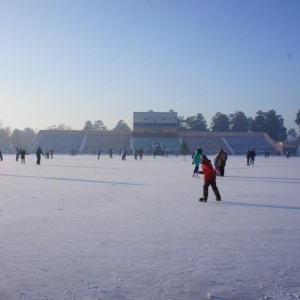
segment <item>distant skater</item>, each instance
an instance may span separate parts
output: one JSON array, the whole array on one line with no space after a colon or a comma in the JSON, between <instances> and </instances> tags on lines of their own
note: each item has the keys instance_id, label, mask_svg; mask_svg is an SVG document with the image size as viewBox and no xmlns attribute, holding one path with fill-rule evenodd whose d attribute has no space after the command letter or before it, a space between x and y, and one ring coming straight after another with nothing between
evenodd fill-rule
<instances>
[{"instance_id":1,"label":"distant skater","mask_svg":"<svg viewBox=\"0 0 300 300\"><path fill-rule=\"evenodd\" d=\"M18 161L19 160L20 152L19 148L17 146L16 151L16 161Z\"/></svg>"},{"instance_id":2,"label":"distant skater","mask_svg":"<svg viewBox=\"0 0 300 300\"><path fill-rule=\"evenodd\" d=\"M98 161L101 155L101 149L99 149L98 154Z\"/></svg>"},{"instance_id":3,"label":"distant skater","mask_svg":"<svg viewBox=\"0 0 300 300\"><path fill-rule=\"evenodd\" d=\"M254 165L254 163L256 155L256 151L253 149L251 150L250 151L250 166L251 164Z\"/></svg>"},{"instance_id":4,"label":"distant skater","mask_svg":"<svg viewBox=\"0 0 300 300\"><path fill-rule=\"evenodd\" d=\"M140 148L139 155L140 160L144 159L143 158L143 154L144 154L143 148Z\"/></svg>"},{"instance_id":5,"label":"distant skater","mask_svg":"<svg viewBox=\"0 0 300 300\"><path fill-rule=\"evenodd\" d=\"M42 151L41 147L39 146L36 152L37 162L35 162L39 165L40 165L41 159L41 155L45 156L43 152Z\"/></svg>"},{"instance_id":6,"label":"distant skater","mask_svg":"<svg viewBox=\"0 0 300 300\"><path fill-rule=\"evenodd\" d=\"M247 149L246 155L247 165L250 165L250 152L252 151L248 150Z\"/></svg>"},{"instance_id":7,"label":"distant skater","mask_svg":"<svg viewBox=\"0 0 300 300\"><path fill-rule=\"evenodd\" d=\"M122 160L126 160L126 156L127 154L125 148L124 148L121 154L121 156Z\"/></svg>"},{"instance_id":8,"label":"distant skater","mask_svg":"<svg viewBox=\"0 0 300 300\"><path fill-rule=\"evenodd\" d=\"M200 162L202 153L202 148L200 147L199 146L193 155L192 158L193 159L192 164L195 166L194 169L192 177L199 177L198 173L199 169Z\"/></svg>"},{"instance_id":9,"label":"distant skater","mask_svg":"<svg viewBox=\"0 0 300 300\"><path fill-rule=\"evenodd\" d=\"M25 149L22 149L21 154L20 152L21 162L23 164L25 164L25 157L27 154Z\"/></svg>"},{"instance_id":10,"label":"distant skater","mask_svg":"<svg viewBox=\"0 0 300 300\"><path fill-rule=\"evenodd\" d=\"M138 151L139 150L135 149L134 154L134 159L137 160L138 155Z\"/></svg>"}]
</instances>

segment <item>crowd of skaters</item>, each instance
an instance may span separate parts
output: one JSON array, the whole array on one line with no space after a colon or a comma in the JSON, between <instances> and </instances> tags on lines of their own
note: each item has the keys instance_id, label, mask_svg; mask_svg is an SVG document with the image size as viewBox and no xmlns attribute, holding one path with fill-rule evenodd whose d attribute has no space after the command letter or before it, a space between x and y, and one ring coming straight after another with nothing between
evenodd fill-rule
<instances>
[{"instance_id":1,"label":"crowd of skaters","mask_svg":"<svg viewBox=\"0 0 300 300\"><path fill-rule=\"evenodd\" d=\"M228 157L226 152L221 148L216 154L213 159L213 165L216 176L221 176L222 178L225 174L225 170L226 162ZM192 177L199 177L199 168L202 163L201 159L203 155L202 153L203 151L201 147L198 147L192 156L192 162L194 165L193 173ZM135 160L139 159L142 160L144 155L144 152L143 148L127 151L129 150L123 149L119 150L119 154L122 160L126 160L126 156L133 155ZM41 161L41 156L43 156L47 159L53 159L54 150L46 148L44 153L39 145L36 152L37 164L40 165ZM16 162L21 158L21 163L25 165L25 158L28 154L25 149L20 148L16 147ZM246 152L247 165L254 165L256 154L255 150L251 149ZM178 158L179 151L170 150L166 149L165 151L161 151L160 155L167 157L170 155L168 154L174 155ZM152 152L150 151L146 151L146 155L153 154L154 159L158 154L155 147ZM110 158L113 158L113 152L111 148L108 151ZM97 158L100 159L101 155L101 149L99 149L97 154ZM267 151L265 151L265 157L269 157L270 153ZM71 155L76 155L76 151L74 154L71 150ZM286 156L288 157L290 156L287 151ZM3 160L3 157L1 153L1 160ZM96 154L95 149L92 153Z\"/></svg>"},{"instance_id":2,"label":"crowd of skaters","mask_svg":"<svg viewBox=\"0 0 300 300\"><path fill-rule=\"evenodd\" d=\"M126 157L129 156L134 156L134 157L137 161L138 157L141 161L142 160L145 153L146 153L146 155L153 155L154 159L157 155L158 157L158 152L155 147L153 151L146 150L148 151L144 151L142 147L141 148L133 150L132 149L128 150L124 148L119 150L118 152L121 157L122 160L126 160ZM177 157L179 156L179 152L178 150L174 151L175 150L170 150L166 149L165 151L161 151L161 156L168 157L170 156L168 155L174 155ZM108 153L109 153L110 158L113 158L113 153L112 149L109 149ZM101 149L99 149L97 158L99 159L101 155ZM93 150L93 155L96 155L96 150Z\"/></svg>"}]
</instances>

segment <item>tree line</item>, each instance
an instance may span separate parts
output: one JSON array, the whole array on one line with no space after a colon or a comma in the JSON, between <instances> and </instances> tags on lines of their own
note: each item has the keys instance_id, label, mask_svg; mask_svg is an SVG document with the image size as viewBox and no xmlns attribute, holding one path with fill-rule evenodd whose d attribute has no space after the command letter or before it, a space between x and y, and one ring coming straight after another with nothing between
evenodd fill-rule
<instances>
[{"instance_id":1,"label":"tree line","mask_svg":"<svg viewBox=\"0 0 300 300\"><path fill-rule=\"evenodd\" d=\"M295 129L290 129L288 132L284 125L284 120L281 115L277 115L276 110L270 110L266 112L259 110L256 114L255 118L247 117L244 112L238 111L228 115L217 112L212 118L210 127L208 128L207 123L202 113L199 113L194 116L187 117L179 116L177 120L177 127L178 131L200 131L223 132L263 132L268 134L270 138L277 142L283 142L287 140L288 136L294 139L298 138ZM15 129L11 131L10 127L2 128L2 123L0 120L0 140L1 142L15 145L21 148L27 149L37 133L32 128L26 128L23 130ZM85 122L82 130L90 130L107 131L107 128L101 120L93 122L89 120ZM112 131L131 131L130 127L122 120L120 120ZM47 128L47 130L72 130L72 128L64 124L59 124L58 126L54 125ZM300 127L300 108L296 115L295 123Z\"/></svg>"},{"instance_id":2,"label":"tree line","mask_svg":"<svg viewBox=\"0 0 300 300\"><path fill-rule=\"evenodd\" d=\"M288 133L284 125L284 120L281 115L277 115L275 110L271 110L266 112L259 110L256 114L256 118L247 117L244 112L238 111L228 115L217 112L212 119L210 128L208 128L206 121L203 115L199 113L195 116L189 117L185 119L184 117L179 117L177 126L179 131L200 131L223 132L262 132L266 133L275 141L286 141L288 135L297 136L295 129L291 129ZM295 121L299 126L300 122L298 124L296 119ZM298 113L299 115L300 109Z\"/></svg>"}]
</instances>

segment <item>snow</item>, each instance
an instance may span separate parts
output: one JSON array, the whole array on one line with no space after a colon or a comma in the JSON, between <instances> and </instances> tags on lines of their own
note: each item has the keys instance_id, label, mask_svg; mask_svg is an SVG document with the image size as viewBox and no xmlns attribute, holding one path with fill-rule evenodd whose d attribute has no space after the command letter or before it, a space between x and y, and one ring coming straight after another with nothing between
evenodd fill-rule
<instances>
[{"instance_id":1,"label":"snow","mask_svg":"<svg viewBox=\"0 0 300 300\"><path fill-rule=\"evenodd\" d=\"M277 300L300 299L300 204L299 200L300 174L300 158L270 157L256 157L255 166L246 166L246 158L229 156L224 177L216 180L223 202L216 202L210 188L208 203L197 201L202 194L203 177L192 178L193 167L190 157L160 157L144 156L143 160L135 160L131 155L124 162L119 155L111 159L107 156L79 155L74 157L59 155L47 160L43 158L41 166L35 165L35 154L27 155L25 166L13 156L5 155L0 167L0 299L60 299L203 299L210 300L245 299Z\"/></svg>"}]
</instances>

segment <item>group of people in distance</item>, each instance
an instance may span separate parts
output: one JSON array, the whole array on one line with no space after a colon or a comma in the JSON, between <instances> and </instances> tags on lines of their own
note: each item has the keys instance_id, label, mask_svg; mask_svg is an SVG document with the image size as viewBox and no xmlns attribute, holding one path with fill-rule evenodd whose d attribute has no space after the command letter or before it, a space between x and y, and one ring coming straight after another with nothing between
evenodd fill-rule
<instances>
[{"instance_id":1,"label":"group of people in distance","mask_svg":"<svg viewBox=\"0 0 300 300\"><path fill-rule=\"evenodd\" d=\"M16 161L18 161L21 156L21 163L24 164L25 164L25 157L27 154L26 150L21 148L19 149L17 146L16 151Z\"/></svg>"},{"instance_id":2,"label":"group of people in distance","mask_svg":"<svg viewBox=\"0 0 300 300\"><path fill-rule=\"evenodd\" d=\"M227 153L221 148L215 156L214 159L214 168L211 163L211 162L203 152L202 148L199 146L192 156L192 163L195 166L192 177L199 177L198 173L199 174L203 174L204 176L203 192L203 196L198 200L202 202L207 202L208 196L208 190L209 186L211 186L217 201L221 201L221 196L218 189L216 182L216 177L221 176L223 177L225 173L225 169L227 158ZM203 170L199 171L200 162Z\"/></svg>"}]
</instances>

